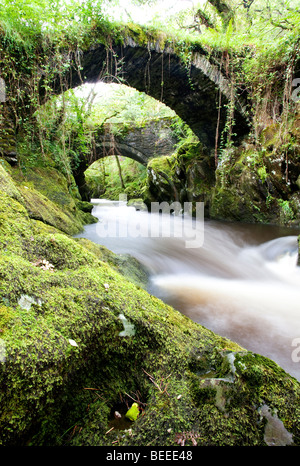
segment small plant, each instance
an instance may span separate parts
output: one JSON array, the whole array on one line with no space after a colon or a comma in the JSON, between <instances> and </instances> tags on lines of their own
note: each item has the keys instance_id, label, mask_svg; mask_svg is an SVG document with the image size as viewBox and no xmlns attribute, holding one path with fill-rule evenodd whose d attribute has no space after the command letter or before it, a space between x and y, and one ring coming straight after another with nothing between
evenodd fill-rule
<instances>
[{"instance_id":1,"label":"small plant","mask_svg":"<svg viewBox=\"0 0 300 466\"><path fill-rule=\"evenodd\" d=\"M290 205L288 200L279 199L277 200L279 207L280 205L280 216L281 220L284 224L287 223L288 223L294 219L294 213Z\"/></svg>"},{"instance_id":2,"label":"small plant","mask_svg":"<svg viewBox=\"0 0 300 466\"><path fill-rule=\"evenodd\" d=\"M257 171L258 175L260 179L263 183L265 182L268 176L267 172L266 171L266 167L264 166L260 167L259 167Z\"/></svg>"}]
</instances>

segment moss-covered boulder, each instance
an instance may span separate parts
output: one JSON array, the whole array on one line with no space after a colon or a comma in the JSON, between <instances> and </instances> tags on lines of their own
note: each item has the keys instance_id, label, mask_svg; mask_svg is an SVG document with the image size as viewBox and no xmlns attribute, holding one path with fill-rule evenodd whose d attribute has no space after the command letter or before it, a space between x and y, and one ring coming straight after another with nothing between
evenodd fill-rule
<instances>
[{"instance_id":1,"label":"moss-covered boulder","mask_svg":"<svg viewBox=\"0 0 300 466\"><path fill-rule=\"evenodd\" d=\"M65 177L57 170L53 168L38 167L32 168L28 168L21 170L17 168L10 169L10 177L17 183L18 189L22 197L21 201L27 210L30 217L55 227L68 234L75 234L82 230L84 224L96 222L96 220L91 214L92 207L90 203L81 201L79 193L74 181L68 183Z\"/></svg>"},{"instance_id":2,"label":"moss-covered boulder","mask_svg":"<svg viewBox=\"0 0 300 466\"><path fill-rule=\"evenodd\" d=\"M286 156L264 150L259 151L253 147L246 150L236 149L224 156L216 171L216 183L212 191L210 213L211 218L248 222L269 223L291 226L300 226L299 204L298 199L299 193L295 175L285 173L286 168ZM294 162L297 166L296 171L300 169L299 161L294 156Z\"/></svg>"},{"instance_id":3,"label":"moss-covered boulder","mask_svg":"<svg viewBox=\"0 0 300 466\"><path fill-rule=\"evenodd\" d=\"M121 259L107 250L84 239L74 239L53 226L31 217L28 205L20 198L11 185L0 189L0 438L1 445L84 445L120 445L237 445L300 444L299 416L300 384L271 360L253 353L195 323L148 293L138 284L137 275L131 274L132 281L127 279L126 258ZM139 414L133 421L124 417L134 402L138 404ZM270 439L273 423L282 425ZM13 187L19 192L19 184Z\"/></svg>"},{"instance_id":4,"label":"moss-covered boulder","mask_svg":"<svg viewBox=\"0 0 300 466\"><path fill-rule=\"evenodd\" d=\"M158 157L151 160L148 164L147 190L145 194L145 201L148 205L152 201L169 202L178 201L182 204L186 202L204 202L205 215L210 218L229 221L240 221L250 223L270 223L287 226L300 227L300 166L299 151L300 139L299 135L300 117L296 114L292 120L287 123L286 128L278 124L272 124L263 129L255 144L250 137L245 138L239 146L223 150L218 154L217 167L214 154L203 147L201 143L191 136L183 141L172 156Z\"/></svg>"},{"instance_id":5,"label":"moss-covered boulder","mask_svg":"<svg viewBox=\"0 0 300 466\"><path fill-rule=\"evenodd\" d=\"M148 284L149 276L148 272L142 264L138 262L138 260L128 254L116 254L109 250L104 246L94 243L91 241L84 238L77 238L76 241L80 243L86 249L96 256L100 260L105 262L111 267L118 272L125 276L128 280L145 289L147 288Z\"/></svg>"},{"instance_id":6,"label":"moss-covered boulder","mask_svg":"<svg viewBox=\"0 0 300 466\"><path fill-rule=\"evenodd\" d=\"M285 125L271 124L262 130L258 140L255 144L245 140L239 147L223 152L216 170L216 183L212 190L210 213L212 218L250 222L269 223L296 227L300 227L300 218L299 199L300 191L299 178L300 168L299 149L300 139L299 135L300 117L298 113Z\"/></svg>"},{"instance_id":7,"label":"moss-covered boulder","mask_svg":"<svg viewBox=\"0 0 300 466\"><path fill-rule=\"evenodd\" d=\"M16 199L22 202L22 198L21 194L12 179L10 174L11 170L10 166L9 165L4 159L0 159L0 189L14 199Z\"/></svg>"},{"instance_id":8,"label":"moss-covered boulder","mask_svg":"<svg viewBox=\"0 0 300 466\"><path fill-rule=\"evenodd\" d=\"M171 203L175 201L179 202L183 205L184 202L203 202L206 213L208 213L210 203L211 191L215 181L215 175L214 160L198 141L191 138L180 145L175 153L171 156L158 157L151 160L148 164L147 190L145 194L145 201L148 205L153 201L167 202Z\"/></svg>"}]
</instances>

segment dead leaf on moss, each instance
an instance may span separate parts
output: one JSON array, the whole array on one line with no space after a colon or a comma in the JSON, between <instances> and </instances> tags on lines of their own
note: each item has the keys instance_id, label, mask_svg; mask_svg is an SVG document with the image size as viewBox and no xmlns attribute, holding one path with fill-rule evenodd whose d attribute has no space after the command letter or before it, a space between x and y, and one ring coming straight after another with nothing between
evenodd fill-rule
<instances>
[{"instance_id":1,"label":"dead leaf on moss","mask_svg":"<svg viewBox=\"0 0 300 466\"><path fill-rule=\"evenodd\" d=\"M50 263L50 262L45 259L41 260L40 258L38 261L32 263L33 266L39 267L44 270L48 270L53 271L54 269L54 265Z\"/></svg>"}]
</instances>

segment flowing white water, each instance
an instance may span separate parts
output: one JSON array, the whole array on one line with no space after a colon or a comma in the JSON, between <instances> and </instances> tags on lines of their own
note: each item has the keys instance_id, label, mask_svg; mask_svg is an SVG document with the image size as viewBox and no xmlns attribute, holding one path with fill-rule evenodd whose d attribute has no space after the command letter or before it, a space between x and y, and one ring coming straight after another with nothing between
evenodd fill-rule
<instances>
[{"instance_id":1,"label":"flowing white water","mask_svg":"<svg viewBox=\"0 0 300 466\"><path fill-rule=\"evenodd\" d=\"M180 235L182 231L182 218L172 217L170 234L170 217L146 212L140 212L121 203L96 199L93 214L99 218L99 223L87 226L81 235L105 246L119 254L128 253L137 258L150 272L149 291L162 299L195 321L219 334L236 342L247 349L271 358L300 381L300 267L297 267L297 233L268 226L236 225L219 222L205 221L204 228L204 242L201 247L187 248L185 238ZM184 232L191 238L195 232L195 225L185 220ZM151 232L157 233L160 224L160 236L152 237ZM117 236L120 231L123 237Z\"/></svg>"}]
</instances>

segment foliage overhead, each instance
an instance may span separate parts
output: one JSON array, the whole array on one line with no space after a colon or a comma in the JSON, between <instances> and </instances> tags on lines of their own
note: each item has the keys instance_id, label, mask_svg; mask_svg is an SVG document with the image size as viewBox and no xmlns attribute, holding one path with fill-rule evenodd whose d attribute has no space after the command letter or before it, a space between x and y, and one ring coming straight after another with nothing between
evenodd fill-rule
<instances>
[{"instance_id":1,"label":"foliage overhead","mask_svg":"<svg viewBox=\"0 0 300 466\"><path fill-rule=\"evenodd\" d=\"M143 122L150 115L161 115L168 110L157 107L142 94L119 91L120 95L114 97L114 105L118 107L118 111L108 108L106 99L95 107L92 94L86 102L79 100L71 90L64 98L49 100L52 95L51 83L56 75L60 76L62 93L69 86L63 79L70 66L72 54L76 54L93 37L105 42L109 37L118 36L123 27L113 19L113 11L126 11L130 17L130 4L114 0L83 1L79 0L0 0L0 45L2 65L0 75L6 82L11 107L10 111L19 140L19 153L30 153L37 158L52 153L60 168L67 172L78 163L78 152L89 154L93 125L109 121ZM253 122L253 133L256 141L260 132L272 119L276 123L285 123L293 105L291 99L292 81L299 56L300 12L297 0L231 0L209 0L195 3L181 2L184 7L176 14L146 19L145 33L151 28L163 30L169 42L182 51L179 57L189 65L192 51L200 45L226 75L232 87L243 93L246 88L249 98L249 115ZM231 145L235 102L233 97L227 107L226 144ZM147 6L164 5L160 0L134 0L131 4L141 9ZM41 101L41 87L50 102L44 108ZM80 61L77 68L80 74Z\"/></svg>"}]
</instances>

